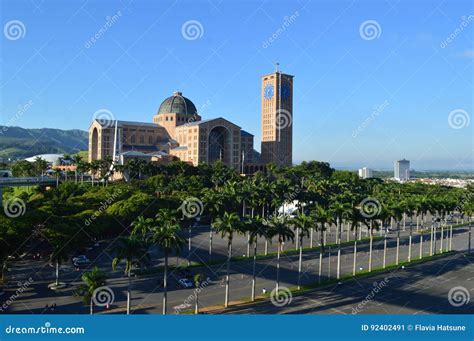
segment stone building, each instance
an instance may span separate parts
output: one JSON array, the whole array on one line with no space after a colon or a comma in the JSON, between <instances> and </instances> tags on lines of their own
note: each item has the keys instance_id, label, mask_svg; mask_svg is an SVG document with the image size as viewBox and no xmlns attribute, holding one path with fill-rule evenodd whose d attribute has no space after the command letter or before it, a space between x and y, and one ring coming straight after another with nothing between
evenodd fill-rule
<instances>
[{"instance_id":1,"label":"stone building","mask_svg":"<svg viewBox=\"0 0 474 341\"><path fill-rule=\"evenodd\" d=\"M219 160L228 166L244 173L253 173L259 170L263 170L266 163L273 162L279 165L291 165L292 131L291 122L282 127L280 123L283 114L292 119L293 76L281 74L278 70L274 73L262 77L262 158L254 148L254 136L237 125L222 117L202 120L193 102L177 91L163 101L151 123L101 119L94 119L89 129L89 162L109 157L122 164L132 158L140 158L152 161L168 161L175 157L195 165L202 163L210 164Z\"/></svg>"}]
</instances>

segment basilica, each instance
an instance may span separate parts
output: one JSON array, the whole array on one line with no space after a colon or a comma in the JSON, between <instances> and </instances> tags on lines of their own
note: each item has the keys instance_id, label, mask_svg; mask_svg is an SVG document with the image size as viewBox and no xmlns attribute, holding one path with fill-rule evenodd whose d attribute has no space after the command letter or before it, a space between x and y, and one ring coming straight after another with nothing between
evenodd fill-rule
<instances>
[{"instance_id":1,"label":"basilica","mask_svg":"<svg viewBox=\"0 0 474 341\"><path fill-rule=\"evenodd\" d=\"M292 121L292 101L293 76L283 74L277 70L273 73L262 77L262 135L261 154L254 149L254 135L244 130L239 126L222 117L207 119L202 119L192 101L177 91L163 101L154 117L152 123L114 120L95 118L89 129L89 162L109 157L120 164L124 164L131 159L144 159L151 162L168 162L176 158L194 165L202 163L211 164L218 160L242 173L251 174L264 168L265 164L272 162L278 165L291 165L292 123L282 126L281 122Z\"/></svg>"}]
</instances>

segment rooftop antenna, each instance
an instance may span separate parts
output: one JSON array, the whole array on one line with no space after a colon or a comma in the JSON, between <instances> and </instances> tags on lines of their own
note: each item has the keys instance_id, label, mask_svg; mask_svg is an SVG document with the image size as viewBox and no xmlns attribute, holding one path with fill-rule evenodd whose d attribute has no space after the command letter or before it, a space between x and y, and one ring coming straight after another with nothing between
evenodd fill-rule
<instances>
[{"instance_id":1,"label":"rooftop antenna","mask_svg":"<svg viewBox=\"0 0 474 341\"><path fill-rule=\"evenodd\" d=\"M276 73L280 72L279 71L279 65L280 65L277 61L276 66Z\"/></svg>"}]
</instances>

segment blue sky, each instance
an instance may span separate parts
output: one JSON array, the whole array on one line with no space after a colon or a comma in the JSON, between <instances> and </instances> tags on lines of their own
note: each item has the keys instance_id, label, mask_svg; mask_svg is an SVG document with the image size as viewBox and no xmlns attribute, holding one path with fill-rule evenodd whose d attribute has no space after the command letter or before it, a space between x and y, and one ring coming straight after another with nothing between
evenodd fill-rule
<instances>
[{"instance_id":1,"label":"blue sky","mask_svg":"<svg viewBox=\"0 0 474 341\"><path fill-rule=\"evenodd\" d=\"M223 116L254 134L256 149L260 148L260 75L272 72L277 61L281 64L281 70L295 76L294 103L294 161L321 160L338 167L369 167L391 169L394 159L409 158L414 169L474 169L474 129L473 115L474 10L472 1L412 0L388 1L256 1L172 1L130 0L116 1L2 0L1 11L3 34L1 38L1 124L33 128L87 129L95 112L105 107L118 119L149 122L162 100L178 89L195 103L203 118ZM182 32L183 25L190 20L199 22L198 35L185 37ZM20 37L5 29L12 20L21 21ZM113 23L103 30L105 24L115 15ZM96 33L99 37L94 43L87 43Z\"/></svg>"}]
</instances>

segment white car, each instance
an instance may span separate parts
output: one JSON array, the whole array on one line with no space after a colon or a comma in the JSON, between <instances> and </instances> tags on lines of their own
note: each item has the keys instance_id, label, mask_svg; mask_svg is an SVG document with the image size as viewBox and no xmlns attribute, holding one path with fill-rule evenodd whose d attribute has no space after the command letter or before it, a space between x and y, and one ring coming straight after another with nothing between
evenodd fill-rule
<instances>
[{"instance_id":1,"label":"white car","mask_svg":"<svg viewBox=\"0 0 474 341\"><path fill-rule=\"evenodd\" d=\"M85 264L90 263L90 260L86 257L88 256L83 255L79 255L79 256L72 258L73 263L78 264Z\"/></svg>"},{"instance_id":2,"label":"white car","mask_svg":"<svg viewBox=\"0 0 474 341\"><path fill-rule=\"evenodd\" d=\"M178 280L179 285L185 288L191 288L193 287L193 283L188 279L187 278L183 278Z\"/></svg>"}]
</instances>

